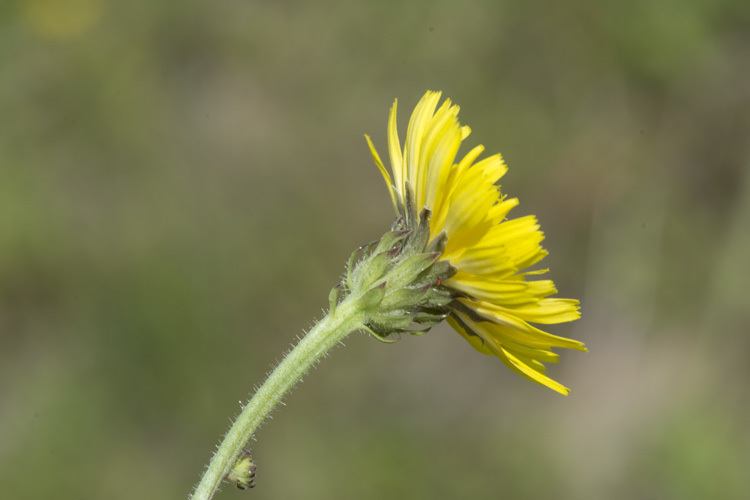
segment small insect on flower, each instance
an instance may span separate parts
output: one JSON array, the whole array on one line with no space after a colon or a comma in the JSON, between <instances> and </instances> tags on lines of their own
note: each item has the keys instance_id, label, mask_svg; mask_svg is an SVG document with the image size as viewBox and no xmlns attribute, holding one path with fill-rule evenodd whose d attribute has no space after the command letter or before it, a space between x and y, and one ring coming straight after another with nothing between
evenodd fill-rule
<instances>
[{"instance_id":1,"label":"small insect on flower","mask_svg":"<svg viewBox=\"0 0 750 500\"><path fill-rule=\"evenodd\" d=\"M254 480L256 474L257 466L253 461L251 452L247 450L243 450L239 459L227 476L227 480L234 482L237 488L243 490L256 487Z\"/></svg>"}]
</instances>

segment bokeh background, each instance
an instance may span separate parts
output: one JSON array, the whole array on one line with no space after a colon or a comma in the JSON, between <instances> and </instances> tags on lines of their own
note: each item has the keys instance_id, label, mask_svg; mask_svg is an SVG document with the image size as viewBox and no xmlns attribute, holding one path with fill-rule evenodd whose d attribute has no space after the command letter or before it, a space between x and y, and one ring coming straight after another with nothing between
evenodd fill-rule
<instances>
[{"instance_id":1,"label":"bokeh background","mask_svg":"<svg viewBox=\"0 0 750 500\"><path fill-rule=\"evenodd\" d=\"M380 236L392 221L391 203L362 136L368 132L384 154L387 111L396 96L401 102L400 124L426 89L440 89L462 106L461 119L475 130L469 141L503 153L510 167L502 188L522 201L513 215L537 214L547 235L548 267L563 296L582 298L583 320L551 331L587 342L591 353L566 352L550 373L574 390L568 399L516 376L495 359L480 355L446 326L388 346L356 333L308 376L257 434L258 487L245 493L226 486L218 498L292 499L732 499L747 498L750 465L748 329L750 325L750 3L737 0L565 2L385 2L9 0L0 3L0 481L3 499L186 499L239 404L292 343L321 313L352 249Z\"/></svg>"}]
</instances>

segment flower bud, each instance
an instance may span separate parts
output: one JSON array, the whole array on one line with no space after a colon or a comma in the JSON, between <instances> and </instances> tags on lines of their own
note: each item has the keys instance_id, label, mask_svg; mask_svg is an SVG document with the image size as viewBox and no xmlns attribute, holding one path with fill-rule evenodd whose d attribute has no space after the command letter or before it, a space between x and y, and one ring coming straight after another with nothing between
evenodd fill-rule
<instances>
[{"instance_id":1,"label":"flower bud","mask_svg":"<svg viewBox=\"0 0 750 500\"><path fill-rule=\"evenodd\" d=\"M234 482L237 488L242 490L255 487L254 479L257 468L255 463L253 462L251 453L244 449L239 459L227 476L227 480Z\"/></svg>"}]
</instances>

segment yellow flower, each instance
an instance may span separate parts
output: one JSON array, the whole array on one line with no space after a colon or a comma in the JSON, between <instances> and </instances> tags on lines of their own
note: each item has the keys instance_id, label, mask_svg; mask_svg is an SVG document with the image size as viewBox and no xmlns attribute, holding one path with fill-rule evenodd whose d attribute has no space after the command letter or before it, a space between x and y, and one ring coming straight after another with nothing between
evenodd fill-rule
<instances>
[{"instance_id":1,"label":"yellow flower","mask_svg":"<svg viewBox=\"0 0 750 500\"><path fill-rule=\"evenodd\" d=\"M450 304L449 324L481 352L499 357L508 367L525 377L567 396L569 389L545 375L544 362L557 362L558 356L550 348L563 347L586 351L583 343L550 334L529 324L553 324L577 320L580 316L578 300L547 297L558 292L551 280L527 280L528 276L543 274L546 270L527 271L529 267L539 262L547 253L540 245L543 235L534 215L507 220L509 212L519 201L501 194L498 181L508 169L499 154L476 161L485 148L476 146L460 159L456 158L460 144L470 133L469 127L460 125L457 116L460 108L447 99L437 108L442 93L428 91L417 105L410 119L403 150L400 145L396 124L397 102L392 106L388 126L388 144L393 178L386 170L369 137L365 136L377 165L386 182L396 211L409 228L416 225L415 208L427 207L432 213L429 224L431 240L444 231L448 238L441 260L447 260L459 270L441 285L455 292L458 298Z\"/></svg>"}]
</instances>

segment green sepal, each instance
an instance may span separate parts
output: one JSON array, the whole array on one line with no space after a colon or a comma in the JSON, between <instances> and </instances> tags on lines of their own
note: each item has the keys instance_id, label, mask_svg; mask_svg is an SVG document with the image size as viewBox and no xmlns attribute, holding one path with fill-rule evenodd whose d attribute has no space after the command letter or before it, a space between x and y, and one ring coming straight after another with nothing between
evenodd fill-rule
<instances>
[{"instance_id":1,"label":"green sepal","mask_svg":"<svg viewBox=\"0 0 750 500\"><path fill-rule=\"evenodd\" d=\"M339 297L343 286L341 282L331 289L329 295L329 311L332 315L335 310L338 303Z\"/></svg>"},{"instance_id":2,"label":"green sepal","mask_svg":"<svg viewBox=\"0 0 750 500\"><path fill-rule=\"evenodd\" d=\"M401 308L410 307L424 303L427 296L430 291L429 286L412 287L408 286L393 291L386 296L383 303L384 307L397 309Z\"/></svg>"},{"instance_id":3,"label":"green sepal","mask_svg":"<svg viewBox=\"0 0 750 500\"><path fill-rule=\"evenodd\" d=\"M397 246L390 249L371 256L362 263L359 267L356 279L357 282L355 286L366 288L370 286L384 276L389 266L393 261L394 257L399 253L401 247Z\"/></svg>"},{"instance_id":4,"label":"green sepal","mask_svg":"<svg viewBox=\"0 0 750 500\"><path fill-rule=\"evenodd\" d=\"M429 222L431 215L431 210L425 207L419 212L419 220L415 222L416 228L405 246L405 253L410 254L414 252L424 252L429 240L430 232Z\"/></svg>"},{"instance_id":5,"label":"green sepal","mask_svg":"<svg viewBox=\"0 0 750 500\"><path fill-rule=\"evenodd\" d=\"M413 189L410 182L408 180L404 182L405 194L405 209L406 223L407 227L414 227L417 223L417 210L415 204L415 197Z\"/></svg>"},{"instance_id":6,"label":"green sepal","mask_svg":"<svg viewBox=\"0 0 750 500\"><path fill-rule=\"evenodd\" d=\"M400 333L407 333L414 336L420 336L426 333L431 330L432 326L431 324L429 327L421 329L417 329L405 330Z\"/></svg>"},{"instance_id":7,"label":"green sepal","mask_svg":"<svg viewBox=\"0 0 750 500\"><path fill-rule=\"evenodd\" d=\"M428 305L428 307L444 307L453 302L455 298L453 292L442 287L431 287L429 291L426 295L426 299L425 301Z\"/></svg>"},{"instance_id":8,"label":"green sepal","mask_svg":"<svg viewBox=\"0 0 750 500\"><path fill-rule=\"evenodd\" d=\"M425 252L431 253L432 252L438 252L442 254L444 252L448 239L447 232L443 230L429 242L425 248Z\"/></svg>"},{"instance_id":9,"label":"green sepal","mask_svg":"<svg viewBox=\"0 0 750 500\"><path fill-rule=\"evenodd\" d=\"M347 263L346 270L347 274L346 281L347 286L349 290L352 290L353 281L354 281L353 275L357 265L359 259L362 255L364 250L364 245L354 250L350 256Z\"/></svg>"},{"instance_id":10,"label":"green sepal","mask_svg":"<svg viewBox=\"0 0 750 500\"><path fill-rule=\"evenodd\" d=\"M420 278L432 283L437 283L438 280L442 282L454 276L459 269L447 260L443 260L437 262L426 270Z\"/></svg>"},{"instance_id":11,"label":"green sepal","mask_svg":"<svg viewBox=\"0 0 750 500\"><path fill-rule=\"evenodd\" d=\"M376 254L387 251L393 249L399 242L412 233L412 229L402 229L398 230L393 230L385 234L378 242L377 246L374 251L375 255Z\"/></svg>"},{"instance_id":12,"label":"green sepal","mask_svg":"<svg viewBox=\"0 0 750 500\"><path fill-rule=\"evenodd\" d=\"M408 256L393 269L388 273L389 287L392 289L398 289L411 283L424 271L433 264L441 255L437 253L421 253Z\"/></svg>"},{"instance_id":13,"label":"green sepal","mask_svg":"<svg viewBox=\"0 0 750 500\"><path fill-rule=\"evenodd\" d=\"M372 242L362 247L359 247L350 257L347 272L347 284L349 289L353 291L362 288L363 279L364 277L361 269L368 260L373 248L378 242Z\"/></svg>"},{"instance_id":14,"label":"green sepal","mask_svg":"<svg viewBox=\"0 0 750 500\"><path fill-rule=\"evenodd\" d=\"M431 327L441 322L448 316L448 312L433 313L421 311L414 316L413 321L418 324L427 325Z\"/></svg>"},{"instance_id":15,"label":"green sepal","mask_svg":"<svg viewBox=\"0 0 750 500\"><path fill-rule=\"evenodd\" d=\"M394 222L391 227L391 231L402 230L405 228L405 223L403 217L398 217ZM402 210L399 210L399 213L402 213Z\"/></svg>"},{"instance_id":16,"label":"green sepal","mask_svg":"<svg viewBox=\"0 0 750 500\"><path fill-rule=\"evenodd\" d=\"M372 326L374 325L381 329L388 331L393 331L403 329L409 326L413 320L414 314L404 310L393 310L386 313L373 314L369 318L368 325Z\"/></svg>"},{"instance_id":17,"label":"green sepal","mask_svg":"<svg viewBox=\"0 0 750 500\"><path fill-rule=\"evenodd\" d=\"M396 342L399 339L390 339L386 338L386 334L382 334L377 332L371 328L363 324L360 328L370 334L374 338L379 341L388 344Z\"/></svg>"},{"instance_id":18,"label":"green sepal","mask_svg":"<svg viewBox=\"0 0 750 500\"><path fill-rule=\"evenodd\" d=\"M368 309L373 308L378 305L383 299L385 295L386 287L386 282L384 281L379 284L371 287L362 297L361 302L364 307Z\"/></svg>"}]
</instances>

